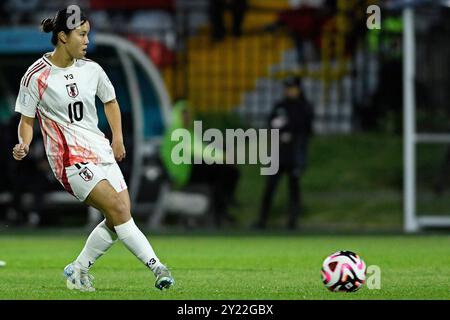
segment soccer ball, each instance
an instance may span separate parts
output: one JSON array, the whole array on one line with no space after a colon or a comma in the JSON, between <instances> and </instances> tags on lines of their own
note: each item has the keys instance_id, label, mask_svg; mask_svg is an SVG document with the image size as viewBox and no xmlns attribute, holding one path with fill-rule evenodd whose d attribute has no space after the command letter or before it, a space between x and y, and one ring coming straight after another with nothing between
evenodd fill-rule
<instances>
[{"instance_id":1,"label":"soccer ball","mask_svg":"<svg viewBox=\"0 0 450 320\"><path fill-rule=\"evenodd\" d=\"M356 254L350 251L339 251L332 254L325 259L323 263L321 272L324 285L331 291L352 292L356 291L362 287L366 278L366 266L363 260Z\"/></svg>"}]
</instances>

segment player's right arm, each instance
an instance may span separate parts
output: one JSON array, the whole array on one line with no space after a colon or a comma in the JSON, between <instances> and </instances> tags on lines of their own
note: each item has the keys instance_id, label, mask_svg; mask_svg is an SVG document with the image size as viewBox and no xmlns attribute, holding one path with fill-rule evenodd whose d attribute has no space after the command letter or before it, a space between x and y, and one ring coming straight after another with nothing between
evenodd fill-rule
<instances>
[{"instance_id":1,"label":"player's right arm","mask_svg":"<svg viewBox=\"0 0 450 320\"><path fill-rule=\"evenodd\" d=\"M15 111L21 113L21 119L18 126L18 144L15 145L13 149L13 157L17 160L22 160L28 153L30 144L33 137L33 127L36 110L39 101L37 93L38 91L35 78L27 72L21 82L20 88L15 107ZM31 78L27 78L28 75Z\"/></svg>"},{"instance_id":2,"label":"player's right arm","mask_svg":"<svg viewBox=\"0 0 450 320\"><path fill-rule=\"evenodd\" d=\"M29 117L21 114L21 119L19 123L18 130L18 137L19 143L14 146L13 151L13 157L17 160L21 160L28 154L29 150L29 146L32 140L33 136L33 132L34 118Z\"/></svg>"}]
</instances>

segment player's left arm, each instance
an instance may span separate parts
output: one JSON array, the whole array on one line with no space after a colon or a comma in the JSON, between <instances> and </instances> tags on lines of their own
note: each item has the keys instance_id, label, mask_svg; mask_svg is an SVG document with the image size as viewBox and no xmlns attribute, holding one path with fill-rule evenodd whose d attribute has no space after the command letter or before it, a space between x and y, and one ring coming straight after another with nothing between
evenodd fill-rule
<instances>
[{"instance_id":1,"label":"player's left arm","mask_svg":"<svg viewBox=\"0 0 450 320\"><path fill-rule=\"evenodd\" d=\"M119 105L116 99L112 100L104 104L104 108L106 117L112 132L112 143L111 145L116 161L121 161L125 158L126 154L123 137L122 129L121 114Z\"/></svg>"}]
</instances>

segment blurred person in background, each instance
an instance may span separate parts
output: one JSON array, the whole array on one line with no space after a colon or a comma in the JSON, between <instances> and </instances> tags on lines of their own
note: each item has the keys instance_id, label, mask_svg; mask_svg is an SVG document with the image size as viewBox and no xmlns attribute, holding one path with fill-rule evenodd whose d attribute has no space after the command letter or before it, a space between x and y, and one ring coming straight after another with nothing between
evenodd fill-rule
<instances>
[{"instance_id":1,"label":"blurred person in background","mask_svg":"<svg viewBox=\"0 0 450 320\"><path fill-rule=\"evenodd\" d=\"M203 153L206 146L194 133L193 126L193 117L188 105L188 101L184 99L179 99L174 105L172 113L172 123L164 135L161 150L161 155L162 161L172 183L175 188L182 188L194 184L204 184L208 186L212 194L214 222L216 227L221 227L224 222L235 224L235 219L228 211L230 205L236 204L235 193L240 174L237 168L233 165L225 164L225 153L219 148L215 149L216 155L224 160L222 164L207 164L203 161L207 155ZM172 159L172 151L175 145L181 143L177 140L173 142L172 137L172 133L176 130L182 128L189 131L191 138L191 145L188 149L190 159L190 163L175 164ZM201 164L195 164L194 158L203 159Z\"/></svg>"},{"instance_id":2,"label":"blurred person in background","mask_svg":"<svg viewBox=\"0 0 450 320\"><path fill-rule=\"evenodd\" d=\"M244 20L245 14L248 8L247 0L209 0L209 14L210 24L212 28L212 41L220 41L225 38L226 32L225 18L224 16L227 9L231 12L233 18L232 31L233 36L238 37L242 36L242 27Z\"/></svg>"},{"instance_id":3,"label":"blurred person in background","mask_svg":"<svg viewBox=\"0 0 450 320\"><path fill-rule=\"evenodd\" d=\"M381 130L391 134L402 134L403 130L403 95L398 93L403 91L403 74L402 49L403 17L399 14L386 14L382 20L381 29L369 30L367 34L370 52L378 57L379 69L377 75L377 81L378 85L374 88L369 99L365 99L363 106L357 106L356 111L356 116L361 120L361 126L367 129Z\"/></svg>"},{"instance_id":4,"label":"blurred person in background","mask_svg":"<svg viewBox=\"0 0 450 320\"><path fill-rule=\"evenodd\" d=\"M33 20L33 16L36 12L42 5L43 1L39 0L9 0L3 2L3 10L9 14L5 15L10 19L10 23L14 25L27 24L31 24Z\"/></svg>"},{"instance_id":5,"label":"blurred person in background","mask_svg":"<svg viewBox=\"0 0 450 320\"><path fill-rule=\"evenodd\" d=\"M316 62L320 57L321 41L322 34L324 26L337 14L336 0L328 1L292 1L290 8L282 10L278 13L277 20L272 24L265 27L266 31L272 32L281 27L286 28L290 35L296 49L297 59L297 63L301 66L306 66L306 62Z\"/></svg>"},{"instance_id":6,"label":"blurred person in background","mask_svg":"<svg viewBox=\"0 0 450 320\"><path fill-rule=\"evenodd\" d=\"M53 176L46 157L41 135L39 131L38 127L33 127L33 133L35 148L31 149L26 159L20 163L13 161L5 161L4 168L6 168L5 176L9 190L12 194L12 201L9 215L7 217L12 224L19 225L27 224L30 226L36 226L43 222L44 212L44 197L46 192L62 189ZM2 133L2 144L8 149L13 148L17 134L17 124L20 120L20 115L12 117L5 127ZM26 193L30 193L33 197L33 202L31 207L25 206L22 196Z\"/></svg>"},{"instance_id":7,"label":"blurred person in background","mask_svg":"<svg viewBox=\"0 0 450 320\"><path fill-rule=\"evenodd\" d=\"M34 120L37 114L44 140L48 161L55 176L67 191L80 201L101 211L105 218L90 234L79 256L64 268L67 288L87 292L95 291L89 270L99 257L107 252L118 239L147 267L152 271L156 278L155 287L161 289L168 288L174 284L174 280L166 266L160 261L146 237L135 224L130 211L130 199L125 181L117 161L122 161L126 155L123 139L121 114L113 85L101 66L93 61L85 58L89 42L90 23L80 9L77 14L65 8L58 11L54 17L44 19L41 23L42 32L52 33L51 41L55 48L53 52L46 53L30 66L20 82L20 90L16 101L15 110L22 115L18 127L18 143L14 146L12 154L15 160L22 161L29 153L33 135ZM113 135L111 143L98 128L98 119L94 96L98 96L104 105L104 111Z\"/></svg>"},{"instance_id":8,"label":"blurred person in background","mask_svg":"<svg viewBox=\"0 0 450 320\"><path fill-rule=\"evenodd\" d=\"M313 115L313 111L312 107L306 99L301 84L301 80L297 77L288 77L284 82L284 98L276 104L269 117L269 129L279 129L280 136L279 155L279 170L276 174L267 176L266 185L264 191L258 219L253 226L258 229L263 229L267 227L269 212L272 205L272 201L279 181L283 174L287 174L289 186L289 195L290 201L289 206L288 229L293 229L297 228L297 221L301 211L301 191L300 184L302 175L306 169L308 144L312 131Z\"/></svg>"}]
</instances>

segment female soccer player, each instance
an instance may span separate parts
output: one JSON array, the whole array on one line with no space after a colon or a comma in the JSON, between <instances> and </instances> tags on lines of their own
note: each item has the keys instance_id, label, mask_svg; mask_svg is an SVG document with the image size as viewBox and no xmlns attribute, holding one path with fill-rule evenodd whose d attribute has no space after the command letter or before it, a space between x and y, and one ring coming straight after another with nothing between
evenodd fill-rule
<instances>
[{"instance_id":1,"label":"female soccer player","mask_svg":"<svg viewBox=\"0 0 450 320\"><path fill-rule=\"evenodd\" d=\"M28 154L33 135L34 116L37 115L43 136L47 157L55 176L67 191L83 202L100 210L105 218L90 234L82 251L76 259L65 267L64 272L67 288L83 291L94 291L92 277L88 272L96 260L106 252L118 238L125 246L155 274L156 278L155 286L160 289L168 288L175 283L169 271L159 260L147 239L135 224L130 212L130 200L125 181L117 162L123 160L126 155L122 133L120 108L115 95L115 90L102 67L93 61L85 58L87 48L90 25L84 14L74 15L64 9L57 12L54 18L44 19L41 24L42 30L47 33L52 32L52 42L55 47L54 51L46 54L31 65L21 80L19 93L14 110L22 114L18 129L18 142L13 149L13 158L20 161ZM95 104L95 94L99 97L104 104L105 113L113 134L111 146L97 125L98 121Z\"/></svg>"}]
</instances>

